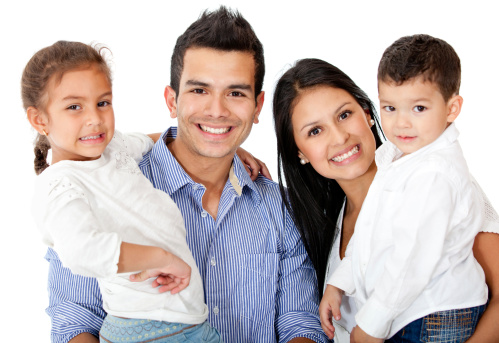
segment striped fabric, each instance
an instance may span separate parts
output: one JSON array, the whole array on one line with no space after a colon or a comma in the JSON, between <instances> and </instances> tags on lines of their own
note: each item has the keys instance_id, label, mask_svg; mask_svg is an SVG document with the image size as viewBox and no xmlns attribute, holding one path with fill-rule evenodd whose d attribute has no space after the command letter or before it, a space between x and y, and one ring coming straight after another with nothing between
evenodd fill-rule
<instances>
[{"instance_id":1,"label":"striped fabric","mask_svg":"<svg viewBox=\"0 0 499 343\"><path fill-rule=\"evenodd\" d=\"M176 128L173 127L163 134L162 138L144 158L139 166L146 177L158 188L169 194L182 212L187 232L187 242L193 254L203 279L206 302L210 311L208 321L217 328L225 342L286 342L295 337L306 337L318 342L328 342L327 337L323 334L318 317L318 297L315 273L298 233L282 202L277 184L262 177L252 182L238 157L234 159L233 168L222 194L216 221L202 208L203 186L194 182L183 170L163 142L176 136ZM95 334L101 324L104 314L98 305L101 301L96 281L72 275L61 266L54 253L49 253L51 303L47 311L52 318L53 342L64 342L84 330Z\"/></svg>"}]
</instances>

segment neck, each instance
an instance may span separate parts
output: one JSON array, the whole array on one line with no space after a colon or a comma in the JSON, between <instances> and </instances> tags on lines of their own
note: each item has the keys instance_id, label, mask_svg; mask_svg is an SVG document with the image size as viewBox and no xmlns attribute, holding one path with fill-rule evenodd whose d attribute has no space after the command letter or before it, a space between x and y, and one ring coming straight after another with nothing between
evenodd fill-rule
<instances>
[{"instance_id":1,"label":"neck","mask_svg":"<svg viewBox=\"0 0 499 343\"><path fill-rule=\"evenodd\" d=\"M218 207L223 190L227 181L234 156L234 153L228 155L223 157L211 157L201 156L187 147L178 138L170 142L167 142L167 146L174 157L188 175L192 178L194 182L201 184L206 188L202 199L203 207L215 220L217 216Z\"/></svg>"},{"instance_id":2,"label":"neck","mask_svg":"<svg viewBox=\"0 0 499 343\"><path fill-rule=\"evenodd\" d=\"M361 208L377 170L377 167L374 160L367 171L361 176L353 180L349 180L338 182L340 186L345 193L347 200L346 213L359 213Z\"/></svg>"}]
</instances>

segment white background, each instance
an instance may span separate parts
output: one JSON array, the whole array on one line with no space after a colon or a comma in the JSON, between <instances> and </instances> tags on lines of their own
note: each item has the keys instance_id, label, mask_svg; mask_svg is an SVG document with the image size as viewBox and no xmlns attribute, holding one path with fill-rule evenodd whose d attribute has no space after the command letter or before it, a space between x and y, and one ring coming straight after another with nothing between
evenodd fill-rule
<instances>
[{"instance_id":1,"label":"white background","mask_svg":"<svg viewBox=\"0 0 499 343\"><path fill-rule=\"evenodd\" d=\"M34 135L25 117L20 100L20 79L23 68L34 52L59 40L105 43L113 52L114 86L114 105L117 128L123 131L159 132L173 124L163 99L163 91L169 80L170 57L177 37L207 8L213 9L219 6L219 1L104 1L25 1L19 0L0 3L0 92L2 109L0 113L0 138L4 152L1 183L2 200L1 213L3 238L0 256L2 275L1 279L2 329L0 342L23 342L29 340L22 335L34 337L36 342L49 342L50 321L44 310L48 303L46 288L47 263L43 258L45 250L30 214L31 196L34 181L32 143ZM427 33L443 39L452 45L460 56L463 70L461 92L465 104L457 123L461 136L461 142L471 170L495 206L499 209L499 188L496 180L499 101L499 57L498 41L499 27L492 1L327 1L306 0L290 5L290 1L228 1L223 4L239 10L252 25L264 46L267 70L264 85L266 99L259 123L243 146L266 162L273 176L277 180L275 139L271 110L273 88L280 75L298 58L315 57L331 62L347 73L376 102L377 98L376 77L377 65L384 49L399 37L417 33Z\"/></svg>"}]
</instances>

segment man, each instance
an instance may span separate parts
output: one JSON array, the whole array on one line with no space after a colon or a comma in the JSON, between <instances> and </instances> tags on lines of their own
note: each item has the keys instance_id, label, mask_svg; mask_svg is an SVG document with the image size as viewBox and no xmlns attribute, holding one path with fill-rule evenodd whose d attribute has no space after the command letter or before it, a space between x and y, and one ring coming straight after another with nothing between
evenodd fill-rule
<instances>
[{"instance_id":1,"label":"man","mask_svg":"<svg viewBox=\"0 0 499 343\"><path fill-rule=\"evenodd\" d=\"M253 123L257 123L264 99L262 88L264 73L263 47L247 21L239 14L221 7L215 12L205 13L178 38L172 57L171 72L171 86L166 87L165 98L172 117L178 119L178 128L169 128L139 166L155 187L168 193L182 212L187 232L187 242L193 254L203 279L206 302L210 312L208 320L220 333L224 342L327 342L320 327L315 272L291 218L283 205L277 185L261 176L252 183L235 151L249 134ZM103 316L99 291L94 280L73 275L62 267L55 254L50 250L47 256L51 263L49 282L51 305L47 311L51 316L53 324L52 338L58 342L89 342L95 341Z\"/></svg>"}]
</instances>

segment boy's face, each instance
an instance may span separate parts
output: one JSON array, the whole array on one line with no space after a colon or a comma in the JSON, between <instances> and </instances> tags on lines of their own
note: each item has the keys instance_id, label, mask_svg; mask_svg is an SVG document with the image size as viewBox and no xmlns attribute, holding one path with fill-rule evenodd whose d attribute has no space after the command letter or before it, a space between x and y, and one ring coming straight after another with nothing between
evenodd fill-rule
<instances>
[{"instance_id":1,"label":"boy's face","mask_svg":"<svg viewBox=\"0 0 499 343\"><path fill-rule=\"evenodd\" d=\"M380 105L380 114L382 127L387 138L403 152L403 156L412 153L436 140L444 131L451 122L455 120L461 108L462 98L457 95L453 97L446 102L435 83L428 81L423 81L423 77L416 77L400 85L390 82L379 82L378 86Z\"/></svg>"}]
</instances>

